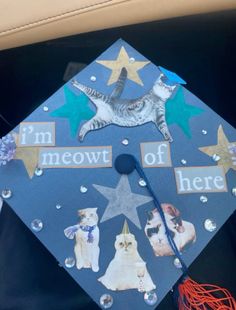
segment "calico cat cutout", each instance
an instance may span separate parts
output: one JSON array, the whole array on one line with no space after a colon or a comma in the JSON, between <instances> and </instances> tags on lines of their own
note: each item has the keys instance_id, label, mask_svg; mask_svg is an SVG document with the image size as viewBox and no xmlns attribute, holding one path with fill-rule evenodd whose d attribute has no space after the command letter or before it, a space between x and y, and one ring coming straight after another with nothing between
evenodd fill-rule
<instances>
[{"instance_id":1,"label":"calico cat cutout","mask_svg":"<svg viewBox=\"0 0 236 310\"><path fill-rule=\"evenodd\" d=\"M191 245L196 241L196 233L194 225L191 223L182 219L181 215L179 210L172 205L168 203L162 203L161 206L164 213L168 228L177 248L181 252ZM148 216L147 221L145 228L145 233L148 238L151 245L156 256L169 256L174 255L173 251L169 244L166 233L160 214L156 208L148 212Z\"/></svg>"},{"instance_id":2,"label":"calico cat cutout","mask_svg":"<svg viewBox=\"0 0 236 310\"><path fill-rule=\"evenodd\" d=\"M97 109L95 116L84 124L81 129L79 135L80 142L82 141L87 133L92 130L96 130L104 127L110 124L113 124L124 127L131 127L151 122L155 123L157 127L167 141L172 142L173 140L167 125L165 115L165 103L171 96L176 86L177 85L170 86L164 83L162 79L165 75L161 74L160 75L149 92L141 97L136 99L122 99L120 98L124 88L125 82L127 78L127 70L123 67L115 88L110 96L102 94L95 90L79 83L75 80L72 81L73 86L83 92L93 102Z\"/></svg>"},{"instance_id":3,"label":"calico cat cutout","mask_svg":"<svg viewBox=\"0 0 236 310\"><path fill-rule=\"evenodd\" d=\"M100 252L99 245L99 229L97 225L98 221L97 208L88 208L77 211L80 219L79 224L68 227L64 230L65 236L69 239L75 239L76 241L74 249L75 254L76 258L76 265L77 269L87 268L91 268L95 272L99 272L99 256Z\"/></svg>"}]
</instances>

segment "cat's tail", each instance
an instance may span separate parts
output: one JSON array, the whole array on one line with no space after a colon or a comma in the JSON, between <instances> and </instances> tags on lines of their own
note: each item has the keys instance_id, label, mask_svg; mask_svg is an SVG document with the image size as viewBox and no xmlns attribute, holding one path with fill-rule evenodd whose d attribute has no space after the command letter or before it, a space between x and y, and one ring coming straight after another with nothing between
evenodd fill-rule
<instances>
[{"instance_id":1,"label":"cat's tail","mask_svg":"<svg viewBox=\"0 0 236 310\"><path fill-rule=\"evenodd\" d=\"M123 67L119 76L118 80L112 93L110 97L112 101L116 99L119 99L124 89L125 83L127 79L127 69L124 67Z\"/></svg>"},{"instance_id":2,"label":"cat's tail","mask_svg":"<svg viewBox=\"0 0 236 310\"><path fill-rule=\"evenodd\" d=\"M74 239L75 235L79 228L79 225L75 225L73 226L67 227L64 231L65 236L69 239Z\"/></svg>"}]
</instances>

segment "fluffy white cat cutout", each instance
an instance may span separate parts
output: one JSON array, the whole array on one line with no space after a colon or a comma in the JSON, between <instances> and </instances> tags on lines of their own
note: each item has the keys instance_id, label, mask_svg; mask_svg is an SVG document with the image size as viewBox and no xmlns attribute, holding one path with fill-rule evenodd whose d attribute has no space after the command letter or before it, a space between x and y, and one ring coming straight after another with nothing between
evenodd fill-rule
<instances>
[{"instance_id":1,"label":"fluffy white cat cutout","mask_svg":"<svg viewBox=\"0 0 236 310\"><path fill-rule=\"evenodd\" d=\"M114 257L110 263L104 275L98 279L106 288L114 291L118 291L132 289L136 289L142 292L146 291L150 291L156 288L156 287L152 280L146 267L146 264L140 256L137 249L137 243L134 235L129 232L128 226L126 221L125 221L122 233L116 236L115 246L116 252Z\"/></svg>"},{"instance_id":2,"label":"fluffy white cat cutout","mask_svg":"<svg viewBox=\"0 0 236 310\"><path fill-rule=\"evenodd\" d=\"M91 268L95 272L99 272L99 256L100 252L99 245L99 229L97 225L98 221L97 208L88 208L77 211L80 218L80 222L77 225L71 226L65 229L64 232L67 238L72 239L75 237L76 243L74 249L75 254L76 258L76 265L77 269L87 268Z\"/></svg>"}]
</instances>

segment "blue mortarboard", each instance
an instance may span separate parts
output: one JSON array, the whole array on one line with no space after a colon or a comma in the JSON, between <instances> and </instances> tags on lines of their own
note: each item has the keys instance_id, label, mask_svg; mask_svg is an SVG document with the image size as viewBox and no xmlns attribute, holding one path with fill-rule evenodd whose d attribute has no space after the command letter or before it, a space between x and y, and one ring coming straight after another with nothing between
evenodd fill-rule
<instances>
[{"instance_id":1,"label":"blue mortarboard","mask_svg":"<svg viewBox=\"0 0 236 310\"><path fill-rule=\"evenodd\" d=\"M170 71L166 69L161 66L158 67L165 76L167 80L166 83L171 85L178 84L187 84L184 80L175 73Z\"/></svg>"},{"instance_id":2,"label":"blue mortarboard","mask_svg":"<svg viewBox=\"0 0 236 310\"><path fill-rule=\"evenodd\" d=\"M189 291L201 287L197 299L202 299L202 287L188 277L188 267L199 254L235 209L236 189L236 130L180 84L187 84L174 73L153 64L124 41L119 40L41 105L10 133L0 140L0 185L2 196L34 234L48 249L75 280L101 308L128 309L134 308L138 309L155 308L162 299L181 277L177 290L180 310L189 307L193 299ZM221 302L232 307L236 304L229 294ZM204 303L215 306L216 301L205 292ZM167 79L163 79L162 72Z\"/></svg>"}]
</instances>

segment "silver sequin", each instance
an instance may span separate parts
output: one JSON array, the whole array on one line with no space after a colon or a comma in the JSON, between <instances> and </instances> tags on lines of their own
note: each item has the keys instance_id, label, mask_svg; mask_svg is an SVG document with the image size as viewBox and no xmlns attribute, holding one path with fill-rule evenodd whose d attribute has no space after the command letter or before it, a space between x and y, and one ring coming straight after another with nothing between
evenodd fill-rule
<instances>
[{"instance_id":1,"label":"silver sequin","mask_svg":"<svg viewBox=\"0 0 236 310\"><path fill-rule=\"evenodd\" d=\"M111 295L107 294L103 294L100 298L100 305L101 305L103 309L108 309L112 307L113 303L113 297Z\"/></svg>"},{"instance_id":2,"label":"silver sequin","mask_svg":"<svg viewBox=\"0 0 236 310\"><path fill-rule=\"evenodd\" d=\"M233 189L232 187L231 193L232 191L232 195L236 197L236 187L235 187Z\"/></svg>"},{"instance_id":3,"label":"silver sequin","mask_svg":"<svg viewBox=\"0 0 236 310\"><path fill-rule=\"evenodd\" d=\"M34 174L39 177L40 176L44 175L43 174L43 169L42 169L38 167L35 169L35 170Z\"/></svg>"},{"instance_id":4,"label":"silver sequin","mask_svg":"<svg viewBox=\"0 0 236 310\"><path fill-rule=\"evenodd\" d=\"M147 305L152 306L156 304L157 300L157 294L153 291L149 291L151 292L146 292L144 295L144 300Z\"/></svg>"},{"instance_id":5,"label":"silver sequin","mask_svg":"<svg viewBox=\"0 0 236 310\"><path fill-rule=\"evenodd\" d=\"M204 222L204 227L207 231L212 232L214 232L215 231L217 227L216 222L212 219L206 219Z\"/></svg>"},{"instance_id":6,"label":"silver sequin","mask_svg":"<svg viewBox=\"0 0 236 310\"><path fill-rule=\"evenodd\" d=\"M34 219L31 223L31 228L34 232L38 232L42 230L43 228L43 222L39 219Z\"/></svg>"},{"instance_id":7,"label":"silver sequin","mask_svg":"<svg viewBox=\"0 0 236 310\"><path fill-rule=\"evenodd\" d=\"M67 268L71 268L75 266L75 259L72 257L67 257L65 260L65 265Z\"/></svg>"},{"instance_id":8,"label":"silver sequin","mask_svg":"<svg viewBox=\"0 0 236 310\"><path fill-rule=\"evenodd\" d=\"M200 195L200 201L203 203L207 203L208 202L208 198L207 197L202 195L201 197Z\"/></svg>"},{"instance_id":9,"label":"silver sequin","mask_svg":"<svg viewBox=\"0 0 236 310\"><path fill-rule=\"evenodd\" d=\"M96 81L96 76L91 76L90 79L93 83L94 82Z\"/></svg>"},{"instance_id":10,"label":"silver sequin","mask_svg":"<svg viewBox=\"0 0 236 310\"><path fill-rule=\"evenodd\" d=\"M212 159L216 162L217 162L221 159L219 155L215 154L213 154Z\"/></svg>"},{"instance_id":11,"label":"silver sequin","mask_svg":"<svg viewBox=\"0 0 236 310\"><path fill-rule=\"evenodd\" d=\"M80 192L82 193L86 193L88 191L87 187L86 187L82 185L80 187Z\"/></svg>"},{"instance_id":12,"label":"silver sequin","mask_svg":"<svg viewBox=\"0 0 236 310\"><path fill-rule=\"evenodd\" d=\"M9 189L6 189L2 190L2 198L7 199L11 198L12 196L12 191Z\"/></svg>"},{"instance_id":13,"label":"silver sequin","mask_svg":"<svg viewBox=\"0 0 236 310\"><path fill-rule=\"evenodd\" d=\"M174 260L174 264L176 268L181 269L182 267L182 265L179 259L179 258L176 257Z\"/></svg>"},{"instance_id":14,"label":"silver sequin","mask_svg":"<svg viewBox=\"0 0 236 310\"><path fill-rule=\"evenodd\" d=\"M122 140L122 144L126 146L129 144L129 140L126 138Z\"/></svg>"},{"instance_id":15,"label":"silver sequin","mask_svg":"<svg viewBox=\"0 0 236 310\"><path fill-rule=\"evenodd\" d=\"M144 179L140 178L138 182L141 187L145 187L147 185Z\"/></svg>"}]
</instances>

